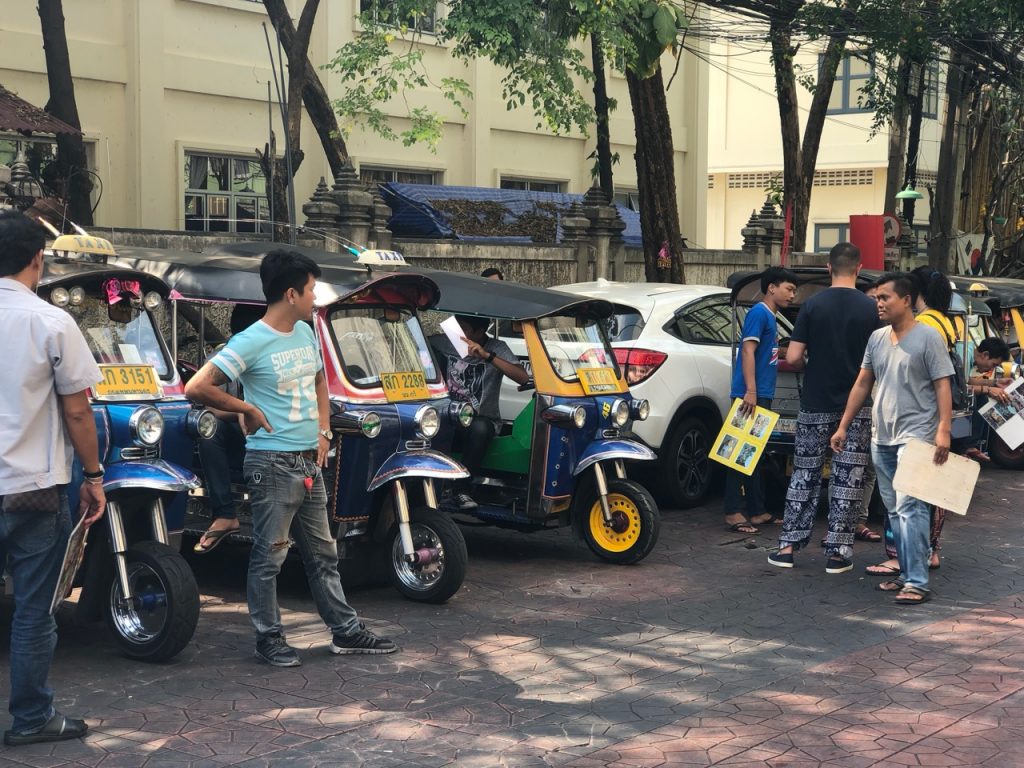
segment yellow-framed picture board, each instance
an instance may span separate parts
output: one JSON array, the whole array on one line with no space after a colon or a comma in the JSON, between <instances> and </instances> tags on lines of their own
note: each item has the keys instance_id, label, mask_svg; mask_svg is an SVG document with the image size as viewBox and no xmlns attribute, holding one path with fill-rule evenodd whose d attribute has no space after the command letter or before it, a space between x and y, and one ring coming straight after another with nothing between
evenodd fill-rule
<instances>
[{"instance_id":1,"label":"yellow-framed picture board","mask_svg":"<svg viewBox=\"0 0 1024 768\"><path fill-rule=\"evenodd\" d=\"M712 448L710 458L715 461L747 475L751 475L757 464L779 418L779 414L757 406L752 414L745 415L740 411L741 399L736 398L729 412Z\"/></svg>"}]
</instances>

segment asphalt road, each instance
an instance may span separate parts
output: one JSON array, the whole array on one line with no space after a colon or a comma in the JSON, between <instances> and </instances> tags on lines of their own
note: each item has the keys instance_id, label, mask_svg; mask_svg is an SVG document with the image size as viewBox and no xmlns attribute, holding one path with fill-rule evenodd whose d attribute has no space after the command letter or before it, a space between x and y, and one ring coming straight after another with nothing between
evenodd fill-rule
<instances>
[{"instance_id":1,"label":"asphalt road","mask_svg":"<svg viewBox=\"0 0 1024 768\"><path fill-rule=\"evenodd\" d=\"M471 568L464 589L445 607L409 603L386 586L350 589L350 600L374 630L395 637L403 652L388 657L333 657L325 650L330 637L317 618L299 565L291 565L283 577L280 592L290 642L300 650L303 667L275 670L252 659L253 639L244 600L245 548L226 545L194 563L203 593L203 613L194 643L171 663L150 666L118 657L102 626L75 628L65 608L52 678L60 710L88 719L93 729L85 741L0 749L0 765L57 766L373 766L762 766L1024 765L1024 545L1021 504L1024 474L985 469L969 516L949 516L941 568L933 573L934 600L924 606L900 607L873 588L880 579L863 574L863 566L883 559L881 545L858 544L855 572L828 577L820 549L800 555L792 572L773 568L765 562L773 532L746 537L724 530L718 499L702 509L664 512L662 536L652 556L636 567L602 565L566 531L528 535L489 529L467 529ZM9 602L0 609L4 662L11 611Z\"/></svg>"}]
</instances>

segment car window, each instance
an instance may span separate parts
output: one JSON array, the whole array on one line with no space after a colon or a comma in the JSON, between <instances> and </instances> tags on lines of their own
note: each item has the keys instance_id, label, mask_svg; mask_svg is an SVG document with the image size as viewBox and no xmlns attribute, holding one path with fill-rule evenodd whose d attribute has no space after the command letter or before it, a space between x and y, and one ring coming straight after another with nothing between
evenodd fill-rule
<instances>
[{"instance_id":1,"label":"car window","mask_svg":"<svg viewBox=\"0 0 1024 768\"><path fill-rule=\"evenodd\" d=\"M610 341L629 341L636 340L640 336L645 324L642 314L634 308L624 305L615 305L615 312L605 322L605 329Z\"/></svg>"},{"instance_id":2,"label":"car window","mask_svg":"<svg viewBox=\"0 0 1024 768\"><path fill-rule=\"evenodd\" d=\"M675 316L666 329L684 341L696 344L731 345L735 342L733 330L733 311L727 296L712 296L692 303L678 310ZM789 338L792 328L791 322L784 316L777 314L779 339L784 341ZM736 313L736 333L741 329L749 307L739 306Z\"/></svg>"}]
</instances>

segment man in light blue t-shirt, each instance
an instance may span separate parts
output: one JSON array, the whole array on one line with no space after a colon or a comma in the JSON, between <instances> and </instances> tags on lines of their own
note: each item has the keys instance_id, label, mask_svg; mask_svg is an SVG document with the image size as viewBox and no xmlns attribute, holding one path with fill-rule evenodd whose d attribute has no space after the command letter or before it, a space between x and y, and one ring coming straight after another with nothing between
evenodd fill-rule
<instances>
[{"instance_id":1,"label":"man in light blue t-shirt","mask_svg":"<svg viewBox=\"0 0 1024 768\"><path fill-rule=\"evenodd\" d=\"M250 556L247 588L250 616L257 633L256 657L275 666L290 667L302 664L296 652L286 643L276 592L276 578L288 552L293 519L295 541L303 560L319 613L333 634L330 652L337 654L385 654L398 650L394 643L365 629L346 600L337 567L337 547L328 527L326 492L320 469L326 465L331 439L328 393L315 337L307 322L313 318L315 280L321 273L316 263L295 251L279 250L268 253L261 263L260 274L268 307L263 318L235 336L197 373L185 388L188 398L221 410L242 414L246 435L246 455L243 468L250 495L255 539ZM235 380L243 384L244 400L238 399L220 387Z\"/></svg>"}]
</instances>

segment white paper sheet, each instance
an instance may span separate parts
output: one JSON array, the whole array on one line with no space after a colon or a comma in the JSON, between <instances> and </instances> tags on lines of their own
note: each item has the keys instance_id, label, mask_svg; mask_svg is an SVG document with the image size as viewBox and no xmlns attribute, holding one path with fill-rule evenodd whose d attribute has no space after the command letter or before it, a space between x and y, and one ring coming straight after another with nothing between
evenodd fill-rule
<instances>
[{"instance_id":1,"label":"white paper sheet","mask_svg":"<svg viewBox=\"0 0 1024 768\"><path fill-rule=\"evenodd\" d=\"M919 440L910 440L902 452L893 481L893 487L897 491L961 515L966 515L980 472L980 464L968 458L950 453L946 462L941 465L934 464L935 445Z\"/></svg>"},{"instance_id":2,"label":"white paper sheet","mask_svg":"<svg viewBox=\"0 0 1024 768\"><path fill-rule=\"evenodd\" d=\"M979 411L980 415L998 435L1010 450L1016 450L1024 441L1024 385L1024 379L1018 379L1005 390L1010 397L1010 402L1005 404L1000 403L991 398Z\"/></svg>"},{"instance_id":3,"label":"white paper sheet","mask_svg":"<svg viewBox=\"0 0 1024 768\"><path fill-rule=\"evenodd\" d=\"M467 358L469 349L467 343L463 340L464 332L455 317L451 316L440 323L440 327L444 332L454 348L457 354L462 358Z\"/></svg>"}]
</instances>

